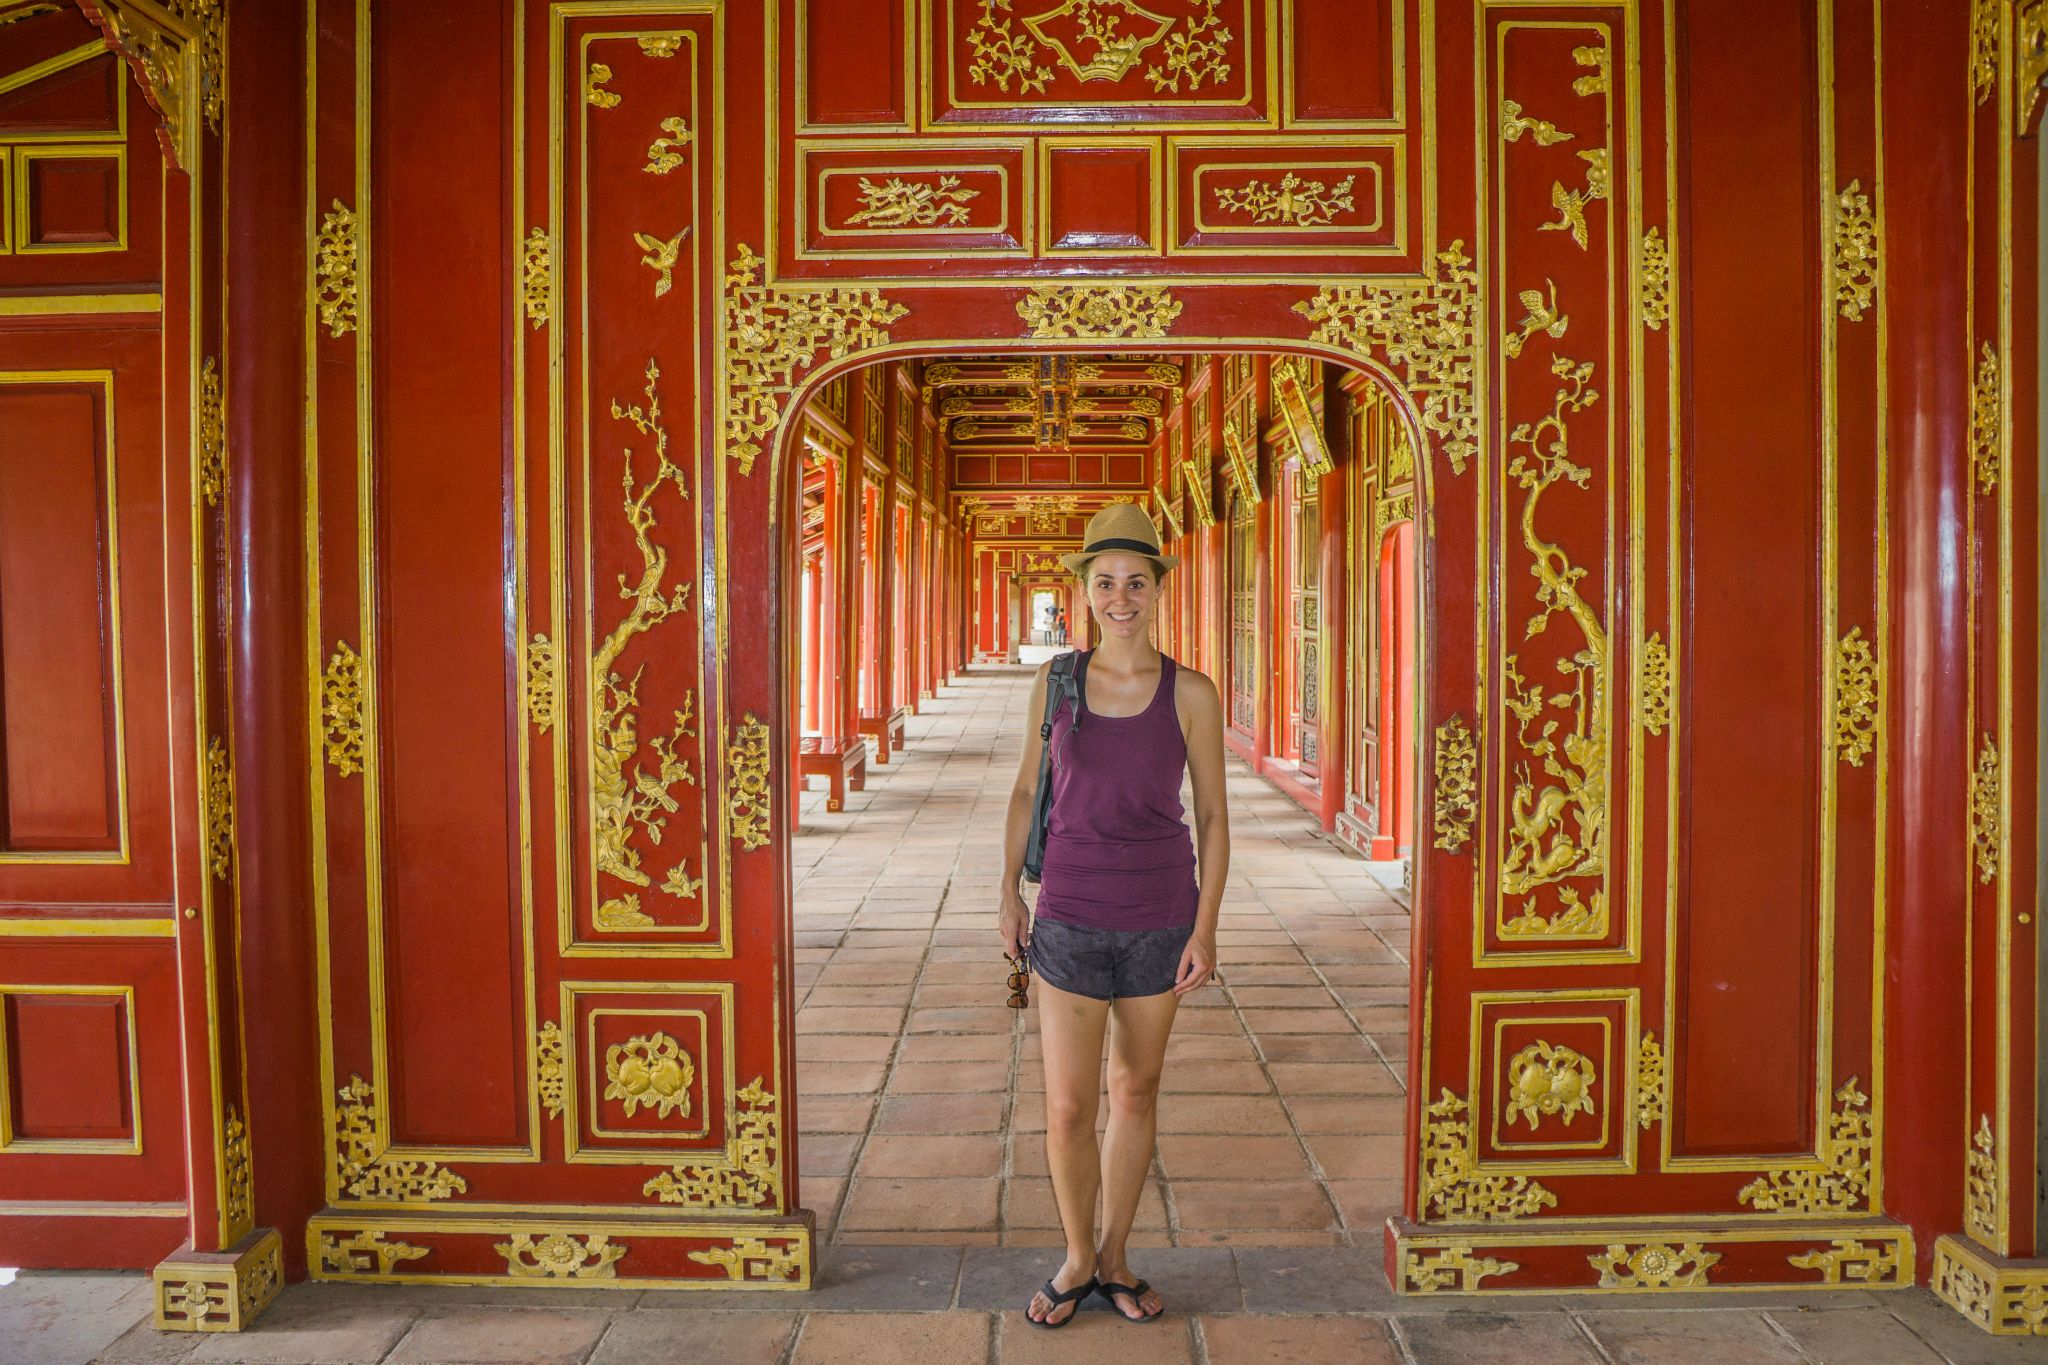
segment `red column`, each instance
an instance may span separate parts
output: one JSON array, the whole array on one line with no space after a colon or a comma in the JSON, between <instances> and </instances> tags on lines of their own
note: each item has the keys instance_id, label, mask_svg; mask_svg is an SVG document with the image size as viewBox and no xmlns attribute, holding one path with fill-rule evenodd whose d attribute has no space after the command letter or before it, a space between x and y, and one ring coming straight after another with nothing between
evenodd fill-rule
<instances>
[{"instance_id":1,"label":"red column","mask_svg":"<svg viewBox=\"0 0 2048 1365\"><path fill-rule=\"evenodd\" d=\"M822 622L823 617L821 554L806 555L803 562L804 612L804 645L802 663L802 724L806 732L822 732L821 707L823 693Z\"/></svg>"}]
</instances>

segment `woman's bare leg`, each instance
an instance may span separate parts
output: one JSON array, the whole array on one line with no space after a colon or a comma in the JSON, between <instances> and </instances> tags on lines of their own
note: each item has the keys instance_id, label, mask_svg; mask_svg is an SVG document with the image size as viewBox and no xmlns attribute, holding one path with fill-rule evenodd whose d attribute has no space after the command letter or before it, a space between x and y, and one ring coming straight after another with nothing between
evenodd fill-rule
<instances>
[{"instance_id":1,"label":"woman's bare leg","mask_svg":"<svg viewBox=\"0 0 2048 1365\"><path fill-rule=\"evenodd\" d=\"M1095 1274L1107 1282L1135 1284L1127 1259L1127 1240L1153 1156L1156 1134L1158 1089L1167 1044L1179 999L1170 991L1155 995L1114 1001L1108 1079L1110 1111L1101 1160L1105 1199L1103 1236L1097 1250ZM1131 1317L1156 1315L1164 1307L1156 1291L1148 1291L1139 1303L1118 1295L1117 1309Z\"/></svg>"},{"instance_id":2,"label":"woman's bare leg","mask_svg":"<svg viewBox=\"0 0 2048 1365\"><path fill-rule=\"evenodd\" d=\"M1038 978L1032 988L1039 1020L1046 1085L1046 1145L1053 1187L1066 1239L1066 1260L1051 1282L1062 1292L1087 1282L1095 1272L1094 1216L1101 1165L1095 1129L1108 1002L1059 990ZM1026 1312L1033 1320L1046 1321L1051 1306L1042 1291L1034 1296ZM1062 1321L1079 1307L1070 1303L1053 1312L1053 1321Z\"/></svg>"}]
</instances>

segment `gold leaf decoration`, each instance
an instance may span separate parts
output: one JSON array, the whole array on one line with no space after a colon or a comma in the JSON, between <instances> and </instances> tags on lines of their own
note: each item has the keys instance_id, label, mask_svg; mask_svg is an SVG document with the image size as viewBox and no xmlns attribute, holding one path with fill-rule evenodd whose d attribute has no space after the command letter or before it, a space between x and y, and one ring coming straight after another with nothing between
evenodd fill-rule
<instances>
[{"instance_id":1,"label":"gold leaf decoration","mask_svg":"<svg viewBox=\"0 0 2048 1365\"><path fill-rule=\"evenodd\" d=\"M727 1247L714 1247L688 1253L688 1259L701 1264L723 1267L731 1281L795 1282L803 1280L807 1266L807 1255L802 1243L797 1241L780 1241L773 1245L760 1237L738 1237Z\"/></svg>"},{"instance_id":2,"label":"gold leaf decoration","mask_svg":"<svg viewBox=\"0 0 2048 1365\"><path fill-rule=\"evenodd\" d=\"M506 1261L508 1274L515 1277L553 1279L613 1279L617 1278L616 1263L627 1254L628 1248L624 1243L612 1243L606 1234L592 1233L581 1242L565 1232L549 1232L537 1239L533 1234L521 1232L513 1236L509 1242L495 1243L494 1248Z\"/></svg>"},{"instance_id":3,"label":"gold leaf decoration","mask_svg":"<svg viewBox=\"0 0 2048 1365\"><path fill-rule=\"evenodd\" d=\"M1929 1286L1938 1297L1988 1333L1998 1331L1994 1309L1994 1287L1991 1279L1958 1255L1946 1238L1938 1241Z\"/></svg>"},{"instance_id":4,"label":"gold leaf decoration","mask_svg":"<svg viewBox=\"0 0 2048 1365\"><path fill-rule=\"evenodd\" d=\"M2015 123L2022 136L2032 124L2036 107L2041 97L2044 80L2048 80L2048 4L2041 0L2021 0L2015 10L2013 42L2014 57L2017 63L2013 85L2018 100Z\"/></svg>"},{"instance_id":5,"label":"gold leaf decoration","mask_svg":"<svg viewBox=\"0 0 2048 1365\"><path fill-rule=\"evenodd\" d=\"M145 98L163 117L162 141L175 167L195 174L202 127L218 135L221 131L227 87L225 0L162 0L146 8L132 3L101 3L87 10L100 26L109 44L132 66ZM11 23L58 7L48 5L31 5L10 12L0 24Z\"/></svg>"},{"instance_id":6,"label":"gold leaf decoration","mask_svg":"<svg viewBox=\"0 0 2048 1365\"><path fill-rule=\"evenodd\" d=\"M769 729L748 711L734 731L728 747L727 764L728 811L732 835L748 852L766 846L770 841L771 814Z\"/></svg>"},{"instance_id":7,"label":"gold leaf decoration","mask_svg":"<svg viewBox=\"0 0 2048 1365\"><path fill-rule=\"evenodd\" d=\"M1611 173L1609 151L1604 147L1577 152L1578 157L1587 163L1586 186L1583 190L1569 190L1560 182L1553 182L1551 197L1552 208L1560 215L1557 222L1538 224L1537 231L1567 231L1582 250L1589 250L1590 232L1584 216L1587 204L1608 199Z\"/></svg>"},{"instance_id":8,"label":"gold leaf decoration","mask_svg":"<svg viewBox=\"0 0 2048 1365\"><path fill-rule=\"evenodd\" d=\"M542 733L548 732L556 721L557 701L556 654L554 645L545 634L536 633L529 641L526 654L525 698L528 717Z\"/></svg>"},{"instance_id":9,"label":"gold leaf decoration","mask_svg":"<svg viewBox=\"0 0 2048 1365\"><path fill-rule=\"evenodd\" d=\"M549 1116L558 1118L564 1113L567 1084L567 1063L566 1040L560 1025L548 1020L539 1031L536 1043L536 1089L540 1103Z\"/></svg>"},{"instance_id":10,"label":"gold leaf decoration","mask_svg":"<svg viewBox=\"0 0 2048 1365\"><path fill-rule=\"evenodd\" d=\"M1788 1257L1788 1264L1797 1268L1816 1269L1822 1272L1822 1284L1861 1284L1873 1287L1889 1287L1910 1283L1910 1276L1904 1272L1900 1245L1896 1243L1863 1243L1853 1239L1835 1239L1828 1250L1817 1250Z\"/></svg>"},{"instance_id":11,"label":"gold leaf decoration","mask_svg":"<svg viewBox=\"0 0 2048 1365\"><path fill-rule=\"evenodd\" d=\"M1182 460L1181 465L1185 478L1185 486L1191 504L1192 512L1199 529L1207 529L1215 524L1206 475L1196 460L1190 458Z\"/></svg>"},{"instance_id":12,"label":"gold leaf decoration","mask_svg":"<svg viewBox=\"0 0 2048 1365\"><path fill-rule=\"evenodd\" d=\"M551 317L552 263L552 241L547 229L537 226L531 229L524 243L522 267L522 293L524 313L532 329L537 330L547 324Z\"/></svg>"},{"instance_id":13,"label":"gold leaf decoration","mask_svg":"<svg viewBox=\"0 0 2048 1365\"><path fill-rule=\"evenodd\" d=\"M1497 125L1499 139L1505 143L1516 143L1526 131L1537 146L1546 147L1571 140L1574 135L1560 130L1553 122L1523 115L1523 105L1514 100L1503 99L1500 104Z\"/></svg>"},{"instance_id":14,"label":"gold leaf decoration","mask_svg":"<svg viewBox=\"0 0 2048 1365\"><path fill-rule=\"evenodd\" d=\"M656 279L653 289L654 297L659 298L671 292L673 285L673 271L677 263L682 243L692 230L687 225L670 238L662 239L644 231L633 233L635 242L644 252L640 262L654 270Z\"/></svg>"},{"instance_id":15,"label":"gold leaf decoration","mask_svg":"<svg viewBox=\"0 0 2048 1365\"><path fill-rule=\"evenodd\" d=\"M363 771L365 752L364 674L361 659L346 641L338 641L322 678L323 734L327 761L344 777Z\"/></svg>"},{"instance_id":16,"label":"gold leaf decoration","mask_svg":"<svg viewBox=\"0 0 2048 1365\"><path fill-rule=\"evenodd\" d=\"M1574 1049L1539 1039L1517 1052L1507 1066L1507 1091L1503 1101L1509 1128L1523 1118L1533 1132L1542 1117L1555 1116L1567 1127L1579 1113L1595 1114L1594 1091L1598 1079L1592 1061Z\"/></svg>"},{"instance_id":17,"label":"gold leaf decoration","mask_svg":"<svg viewBox=\"0 0 2048 1365\"><path fill-rule=\"evenodd\" d=\"M1967 1158L1965 1213L1965 1229L1988 1246L1996 1247L1998 1243L1998 1167L1996 1157L1996 1139L1988 1115L1980 1115L1980 1123L1972 1141L1972 1149Z\"/></svg>"},{"instance_id":18,"label":"gold leaf decoration","mask_svg":"<svg viewBox=\"0 0 2048 1365\"><path fill-rule=\"evenodd\" d=\"M1868 1097L1859 1090L1857 1078L1852 1077L1834 1092L1836 1111L1829 1117L1828 1132L1820 1146L1821 1168L1781 1168L1768 1171L1738 1190L1738 1199L1761 1212L1783 1212L1803 1214L1848 1213L1868 1203L1872 1130Z\"/></svg>"},{"instance_id":19,"label":"gold leaf decoration","mask_svg":"<svg viewBox=\"0 0 2048 1365\"><path fill-rule=\"evenodd\" d=\"M1675 1248L1667 1244L1647 1244L1631 1252L1626 1244L1609 1244L1605 1253L1587 1256L1589 1263L1599 1274L1599 1288L1652 1289L1685 1289L1705 1287L1709 1283L1707 1271L1722 1259L1719 1253L1705 1251L1699 1242L1688 1242Z\"/></svg>"},{"instance_id":20,"label":"gold leaf decoration","mask_svg":"<svg viewBox=\"0 0 2048 1365\"><path fill-rule=\"evenodd\" d=\"M1218 185L1213 191L1218 211L1248 214L1253 224L1300 228L1331 225L1337 216L1354 212L1355 175L1347 176L1328 188L1320 181L1306 179L1291 170L1284 173L1278 184L1254 179L1235 189Z\"/></svg>"},{"instance_id":21,"label":"gold leaf decoration","mask_svg":"<svg viewBox=\"0 0 2048 1365\"><path fill-rule=\"evenodd\" d=\"M322 325L327 327L330 338L338 338L357 329L357 267L359 247L357 220L352 210L337 198L323 217L317 243L315 302Z\"/></svg>"},{"instance_id":22,"label":"gold leaf decoration","mask_svg":"<svg viewBox=\"0 0 2048 1365\"><path fill-rule=\"evenodd\" d=\"M1643 325L1650 330L1661 330L1669 319L1670 307L1670 258L1667 245L1658 227L1652 226L1641 239L1640 272L1640 306Z\"/></svg>"},{"instance_id":23,"label":"gold leaf decoration","mask_svg":"<svg viewBox=\"0 0 2048 1365\"><path fill-rule=\"evenodd\" d=\"M233 1104L226 1105L223 1138L223 1211L227 1225L229 1245L238 1240L254 1228L253 1209L254 1205L253 1166L248 1129Z\"/></svg>"},{"instance_id":24,"label":"gold leaf decoration","mask_svg":"<svg viewBox=\"0 0 2048 1365\"><path fill-rule=\"evenodd\" d=\"M759 1076L734 1096L738 1104L723 1164L678 1165L646 1182L642 1192L662 1203L694 1208L751 1208L773 1203L780 1197L778 1104L776 1096L764 1089Z\"/></svg>"},{"instance_id":25,"label":"gold leaf decoration","mask_svg":"<svg viewBox=\"0 0 2048 1365\"><path fill-rule=\"evenodd\" d=\"M1860 190L1860 180L1853 178L1835 199L1833 233L1833 259L1836 276L1836 300L1840 316L1850 321L1861 321L1872 303L1877 281L1877 236L1869 196Z\"/></svg>"},{"instance_id":26,"label":"gold leaf decoration","mask_svg":"<svg viewBox=\"0 0 2048 1365\"><path fill-rule=\"evenodd\" d=\"M216 359L208 356L202 364L199 387L199 404L196 429L197 476L200 492L207 506L218 507L225 489L226 467L226 441L222 382Z\"/></svg>"},{"instance_id":27,"label":"gold leaf decoration","mask_svg":"<svg viewBox=\"0 0 2048 1365\"><path fill-rule=\"evenodd\" d=\"M657 1118L668 1119L673 1113L687 1118L691 1112L690 1086L696 1075L695 1064L680 1043L662 1031L651 1035L637 1036L608 1048L606 1062L607 1087L604 1099L622 1101L625 1114L631 1118L641 1105L653 1110Z\"/></svg>"},{"instance_id":28,"label":"gold leaf decoration","mask_svg":"<svg viewBox=\"0 0 2048 1365\"><path fill-rule=\"evenodd\" d=\"M1533 289L1522 291L1518 297L1526 315L1503 339L1503 349L1509 358L1519 358L1529 339L1541 332L1555 339L1561 338L1568 328L1569 317L1558 308L1555 282L1546 279L1547 292Z\"/></svg>"},{"instance_id":29,"label":"gold leaf decoration","mask_svg":"<svg viewBox=\"0 0 2048 1365\"><path fill-rule=\"evenodd\" d=\"M673 58L679 51L682 44L682 36L675 34L668 35L642 35L636 41L642 53L650 57L660 59Z\"/></svg>"},{"instance_id":30,"label":"gold leaf decoration","mask_svg":"<svg viewBox=\"0 0 2048 1365\"><path fill-rule=\"evenodd\" d=\"M1858 768L1873 748L1878 725L1877 702L1878 698L1877 667L1870 643L1862 637L1860 627L1851 629L1837 644L1833 706L1836 750L1840 758Z\"/></svg>"},{"instance_id":31,"label":"gold leaf decoration","mask_svg":"<svg viewBox=\"0 0 2048 1365\"><path fill-rule=\"evenodd\" d=\"M1478 448L1478 419L1474 389L1477 369L1476 331L1478 279L1458 239L1425 265L1425 279L1419 284L1367 284L1321 287L1315 296L1294 306L1313 326L1311 340L1379 360L1400 376L1405 390L1419 410L1423 429L1437 438L1455 473L1462 473Z\"/></svg>"},{"instance_id":32,"label":"gold leaf decoration","mask_svg":"<svg viewBox=\"0 0 2048 1365\"><path fill-rule=\"evenodd\" d=\"M1996 747L1988 733L1983 737L1971 784L1969 805L1972 842L1978 881L1989 885L1997 876L2001 866L2002 786L2002 764Z\"/></svg>"},{"instance_id":33,"label":"gold leaf decoration","mask_svg":"<svg viewBox=\"0 0 2048 1365\"><path fill-rule=\"evenodd\" d=\"M1478 1173L1465 1100L1443 1088L1440 1100L1428 1107L1424 1129L1422 1206L1443 1221L1495 1221L1533 1216L1557 1203L1556 1195L1526 1177Z\"/></svg>"},{"instance_id":34,"label":"gold leaf decoration","mask_svg":"<svg viewBox=\"0 0 2048 1365\"><path fill-rule=\"evenodd\" d=\"M1475 741L1462 717L1454 716L1436 727L1434 753L1434 800L1433 823L1436 847L1447 852L1457 853L1469 839L1477 812L1476 768L1477 752Z\"/></svg>"},{"instance_id":35,"label":"gold leaf decoration","mask_svg":"<svg viewBox=\"0 0 2048 1365\"><path fill-rule=\"evenodd\" d=\"M1184 307L1164 286L1108 282L1035 286L1016 304L1018 316L1029 328L1027 335L1035 339L1158 339L1166 337Z\"/></svg>"},{"instance_id":36,"label":"gold leaf decoration","mask_svg":"<svg viewBox=\"0 0 2048 1365\"><path fill-rule=\"evenodd\" d=\"M1637 1121L1644 1130L1654 1123L1668 1117L1668 1085L1665 1052L1653 1033L1645 1032L1638 1047L1635 1082Z\"/></svg>"},{"instance_id":37,"label":"gold leaf decoration","mask_svg":"<svg viewBox=\"0 0 2048 1365\"><path fill-rule=\"evenodd\" d=\"M1519 1263L1491 1258L1477 1258L1471 1245L1457 1244L1437 1250L1415 1249L1406 1251L1403 1261L1403 1276L1408 1291L1420 1295L1447 1292L1475 1292L1484 1278L1512 1273L1520 1269Z\"/></svg>"},{"instance_id":38,"label":"gold leaf decoration","mask_svg":"<svg viewBox=\"0 0 2048 1365\"><path fill-rule=\"evenodd\" d=\"M769 285L760 281L766 264L742 243L725 278L726 378L724 440L742 475L750 474L767 438L779 427L783 408L801 374L816 362L820 350L836 361L853 352L882 346L889 340L888 326L904 317L908 310L876 290L820 286Z\"/></svg>"},{"instance_id":39,"label":"gold leaf decoration","mask_svg":"<svg viewBox=\"0 0 2048 1365\"><path fill-rule=\"evenodd\" d=\"M1574 48L1572 54L1575 64L1592 69L1590 73L1576 78L1573 82L1574 94L1583 97L1604 93L1609 89L1609 52L1604 46L1588 45Z\"/></svg>"},{"instance_id":40,"label":"gold leaf decoration","mask_svg":"<svg viewBox=\"0 0 2048 1365\"><path fill-rule=\"evenodd\" d=\"M1654 736L1660 736L1671 723L1673 711L1673 686L1672 663L1668 648L1661 639L1661 632L1656 632L1645 642L1641 657L1640 706L1643 728Z\"/></svg>"},{"instance_id":41,"label":"gold leaf decoration","mask_svg":"<svg viewBox=\"0 0 2048 1365\"><path fill-rule=\"evenodd\" d=\"M322 1233L319 1244L319 1259L321 1270L329 1274L351 1276L391 1276L398 1262L417 1260L425 1257L430 1249L398 1241L387 1242L382 1231L364 1230L345 1241L335 1235Z\"/></svg>"},{"instance_id":42,"label":"gold leaf decoration","mask_svg":"<svg viewBox=\"0 0 2048 1365\"><path fill-rule=\"evenodd\" d=\"M209 739L205 760L203 807L209 870L215 879L226 880L231 871L235 850L235 806L232 768L227 750L218 737Z\"/></svg>"},{"instance_id":43,"label":"gold leaf decoration","mask_svg":"<svg viewBox=\"0 0 2048 1365\"><path fill-rule=\"evenodd\" d=\"M2001 0L1976 0L1971 27L1971 79L1976 104L1981 105L1990 98L1996 87L1999 69L2000 14Z\"/></svg>"},{"instance_id":44,"label":"gold leaf decoration","mask_svg":"<svg viewBox=\"0 0 2048 1365\"><path fill-rule=\"evenodd\" d=\"M612 68L604 63L594 62L590 65L586 86L586 100L591 106L607 109L618 107L622 98L617 92L604 88L614 75Z\"/></svg>"},{"instance_id":45,"label":"gold leaf decoration","mask_svg":"<svg viewBox=\"0 0 2048 1365\"><path fill-rule=\"evenodd\" d=\"M385 1159L388 1141L382 1136L371 1084L352 1074L350 1083L339 1091L337 1165L338 1185L348 1197L376 1202L413 1203L447 1199L468 1189L466 1179L425 1159Z\"/></svg>"},{"instance_id":46,"label":"gold leaf decoration","mask_svg":"<svg viewBox=\"0 0 2048 1365\"><path fill-rule=\"evenodd\" d=\"M1987 494L1995 489L2002 472L2002 379L2000 361L1989 341L1982 344L1973 390L1970 438L1970 449L1978 493Z\"/></svg>"},{"instance_id":47,"label":"gold leaf decoration","mask_svg":"<svg viewBox=\"0 0 2048 1365\"><path fill-rule=\"evenodd\" d=\"M914 183L892 175L879 186L865 176L860 177L858 193L863 208L848 217L847 223L886 229L940 225L958 226L967 222L970 215L969 202L979 196L980 191L961 187L958 175L940 174L935 182Z\"/></svg>"},{"instance_id":48,"label":"gold leaf decoration","mask_svg":"<svg viewBox=\"0 0 2048 1365\"><path fill-rule=\"evenodd\" d=\"M659 126L662 133L647 149L647 163L642 169L646 174L667 175L685 162L684 148L688 146L693 136L687 126L687 122L682 116L672 116L662 119Z\"/></svg>"}]
</instances>

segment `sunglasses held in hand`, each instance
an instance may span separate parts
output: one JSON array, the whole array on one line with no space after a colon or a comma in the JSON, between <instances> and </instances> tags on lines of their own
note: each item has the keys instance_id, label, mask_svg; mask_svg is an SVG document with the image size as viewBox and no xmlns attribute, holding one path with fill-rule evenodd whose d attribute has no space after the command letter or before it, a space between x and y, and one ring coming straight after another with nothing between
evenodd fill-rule
<instances>
[{"instance_id":1,"label":"sunglasses held in hand","mask_svg":"<svg viewBox=\"0 0 2048 1365\"><path fill-rule=\"evenodd\" d=\"M1005 954L1005 959L1012 968L1007 979L1008 988L1011 993L1007 1002L1010 1008L1022 1009L1028 1006L1027 991L1030 978L1028 956L1022 955L1015 957Z\"/></svg>"}]
</instances>

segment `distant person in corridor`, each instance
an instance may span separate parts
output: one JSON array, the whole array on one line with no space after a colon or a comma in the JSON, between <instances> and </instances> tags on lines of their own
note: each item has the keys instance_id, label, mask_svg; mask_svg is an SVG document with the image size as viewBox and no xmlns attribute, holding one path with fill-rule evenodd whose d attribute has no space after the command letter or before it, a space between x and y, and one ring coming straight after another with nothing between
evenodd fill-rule
<instances>
[{"instance_id":1,"label":"distant person in corridor","mask_svg":"<svg viewBox=\"0 0 2048 1365\"><path fill-rule=\"evenodd\" d=\"M1090 521L1082 551L1062 560L1084 583L1100 641L1087 655L1078 705L1063 703L1051 726L1053 793L1035 922L1019 887L1033 814L1049 663L1040 667L1024 722L1027 738L1008 813L999 928L1007 952L1029 952L1044 1055L1048 1160L1066 1242L1066 1260L1027 1305L1028 1319L1042 1328L1063 1326L1091 1293L1102 1295L1127 1321L1150 1322L1165 1310L1160 1295L1132 1272L1126 1243L1153 1154L1161 1071L1179 1000L1210 981L1215 969L1217 923L1229 858L1221 705L1212 680L1163 656L1152 640L1162 578L1180 561L1160 551L1156 529L1144 511L1127 503L1110 505ZM1099 1150L1095 1125L1106 1031L1110 1117ZM1190 840L1179 795L1184 770L1192 779L1195 840ZM1099 1238L1093 1221L1099 1192L1103 1208Z\"/></svg>"}]
</instances>

